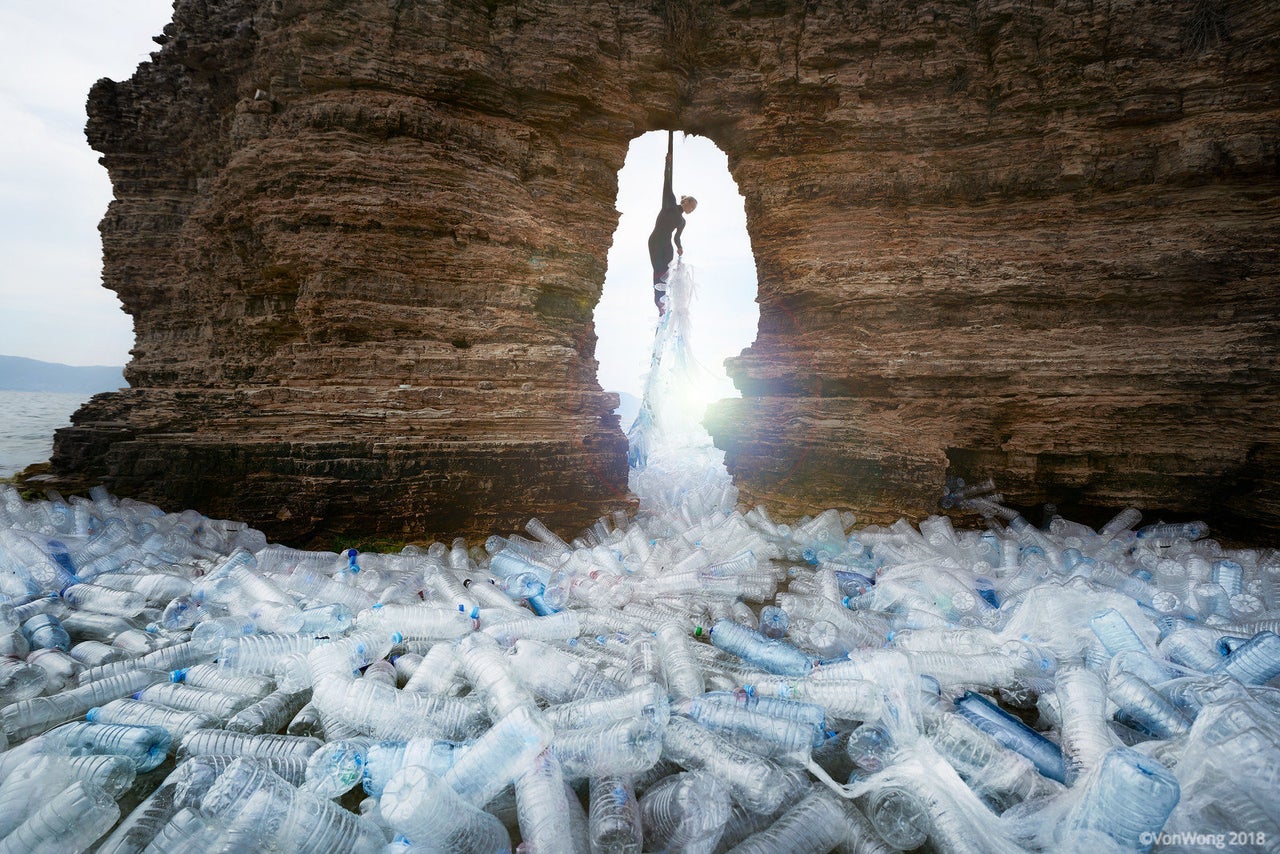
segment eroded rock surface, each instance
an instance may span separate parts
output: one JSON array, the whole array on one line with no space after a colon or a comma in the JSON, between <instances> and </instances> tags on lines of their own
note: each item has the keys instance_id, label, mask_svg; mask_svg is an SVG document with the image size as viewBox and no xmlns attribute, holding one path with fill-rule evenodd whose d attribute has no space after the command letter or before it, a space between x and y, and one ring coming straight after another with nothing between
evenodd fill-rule
<instances>
[{"instance_id":1,"label":"eroded rock surface","mask_svg":"<svg viewBox=\"0 0 1280 854\"><path fill-rule=\"evenodd\" d=\"M104 220L105 280L134 318L137 338L127 392L95 398L57 438L54 480L105 479L113 492L248 520L278 539L344 530L412 537L491 532L536 514L550 524L574 528L626 503L625 438L595 377L593 316L616 218L617 173L633 136L662 127L710 136L725 152L744 198L759 276L760 336L729 368L745 397L715 405L707 422L746 498L799 513L839 505L870 521L933 513L946 476L993 474L1012 503L1056 502L1079 518L1129 504L1164 513L1197 513L1232 531L1274 537L1280 528L1276 386L1280 346L1280 5L1262 0L987 2L592 1L179 0L159 51L126 83L100 82L90 95L89 142L102 153L117 195Z\"/></svg>"}]
</instances>

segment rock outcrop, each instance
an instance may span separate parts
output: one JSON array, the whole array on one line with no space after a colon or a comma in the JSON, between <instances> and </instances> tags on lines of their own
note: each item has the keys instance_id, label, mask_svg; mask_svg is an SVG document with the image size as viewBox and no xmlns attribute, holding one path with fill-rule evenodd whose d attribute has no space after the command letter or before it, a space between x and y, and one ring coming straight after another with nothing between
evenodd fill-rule
<instances>
[{"instance_id":1,"label":"rock outcrop","mask_svg":"<svg viewBox=\"0 0 1280 854\"><path fill-rule=\"evenodd\" d=\"M616 218L617 175L632 137L662 127L708 136L724 150L743 196L759 275L760 335L729 367L744 397L716 404L707 422L746 498L798 513L839 505L870 521L934 513L946 477L991 475L1016 505L1051 501L1088 519L1129 503L1160 514L1200 514L1223 530L1264 540L1280 533L1280 398L1280 7L1267 0L1053 0L888 1L710 0L179 0L158 52L127 82L100 81L90 95L88 136L109 170L117 195L102 223L106 282L134 318L137 340L126 392L95 398L56 439L54 482L103 478L115 492L248 520L282 540L342 531L420 538L517 528L530 514L571 530L626 502L625 438L595 377L593 316Z\"/></svg>"}]
</instances>

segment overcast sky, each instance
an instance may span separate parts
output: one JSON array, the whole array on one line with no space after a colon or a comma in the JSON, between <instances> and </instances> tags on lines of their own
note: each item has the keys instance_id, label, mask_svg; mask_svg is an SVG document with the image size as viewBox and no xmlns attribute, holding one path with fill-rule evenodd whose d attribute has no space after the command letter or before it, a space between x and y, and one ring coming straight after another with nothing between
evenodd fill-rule
<instances>
[{"instance_id":1,"label":"overcast sky","mask_svg":"<svg viewBox=\"0 0 1280 854\"><path fill-rule=\"evenodd\" d=\"M156 46L151 40L171 18L172 0L0 0L0 137L0 353L78 365L124 365L133 342L132 323L113 292L101 287L101 247L97 226L111 198L110 181L84 137L88 89L98 78L127 79Z\"/></svg>"},{"instance_id":2,"label":"overcast sky","mask_svg":"<svg viewBox=\"0 0 1280 854\"><path fill-rule=\"evenodd\" d=\"M89 87L99 78L127 79L157 46L151 40L171 18L172 0L0 0L0 185L0 353L76 365L124 365L133 342L132 323L113 292L101 287L101 242L96 228L111 198L110 181L83 136ZM757 319L755 270L746 233L742 199L728 173L725 156L707 139L676 134L675 193L695 196L700 201L684 232L685 260L694 267L699 289L693 305L695 354L709 369L722 374L722 361L754 341ZM659 206L666 135L654 132L634 140L619 179L619 228L612 247L603 295L596 313L601 385L606 389L640 394L656 320L646 242ZM726 378L712 397L735 394Z\"/></svg>"}]
</instances>

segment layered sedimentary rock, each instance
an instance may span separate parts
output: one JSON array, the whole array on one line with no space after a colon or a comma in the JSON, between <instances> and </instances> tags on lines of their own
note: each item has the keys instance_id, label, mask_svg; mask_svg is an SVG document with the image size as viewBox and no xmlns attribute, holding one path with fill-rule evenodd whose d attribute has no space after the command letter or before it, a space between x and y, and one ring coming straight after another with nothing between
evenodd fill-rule
<instances>
[{"instance_id":1,"label":"layered sedimentary rock","mask_svg":"<svg viewBox=\"0 0 1280 854\"><path fill-rule=\"evenodd\" d=\"M869 521L934 513L946 477L992 474L1013 503L1055 502L1079 516L1131 504L1159 513L1200 513L1224 529L1273 538L1280 529L1276 384L1280 346L1280 8L1266 1L804 2L797 0L515 2L447 0L179 0L159 51L127 83L100 82L90 95L88 136L109 170L117 196L103 222L105 280L134 318L137 341L127 391L94 399L56 439L56 478L103 479L117 492L250 520L280 539L344 530L412 537L489 532L536 514L553 524L579 525L625 503L625 438L595 377L593 317L616 219L616 177L632 137L660 127L707 135L724 150L744 198L759 277L760 335L729 368L744 397L715 405L707 423L745 497L798 513L847 506Z\"/></svg>"}]
</instances>

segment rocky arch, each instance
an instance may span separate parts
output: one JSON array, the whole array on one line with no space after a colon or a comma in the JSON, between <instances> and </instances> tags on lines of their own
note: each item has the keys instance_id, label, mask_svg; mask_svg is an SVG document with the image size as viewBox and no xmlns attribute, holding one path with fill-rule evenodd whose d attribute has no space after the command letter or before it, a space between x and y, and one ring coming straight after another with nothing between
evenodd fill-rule
<instances>
[{"instance_id":1,"label":"rocky arch","mask_svg":"<svg viewBox=\"0 0 1280 854\"><path fill-rule=\"evenodd\" d=\"M110 172L117 196L103 221L104 280L134 317L137 340L127 391L94 399L56 439L53 483L102 479L117 492L244 519L293 542L336 530L419 538L517 528L530 513L570 530L625 502L624 437L595 378L592 316L616 219L616 176L632 136L667 127L708 136L723 150L744 197L759 276L760 336L730 367L745 397L716 405L708 423L746 497L800 513L840 505L871 521L933 513L945 476L993 473L1015 504L1050 500L1085 517L1127 504L1169 513L1206 513L1229 530L1276 531L1277 220L1280 10L1262 0L1215 4L1207 31L1201 2L1174 9L1145 2L686 0L489 0L179 0L159 51L127 82L101 81L90 95L88 136Z\"/></svg>"}]
</instances>

